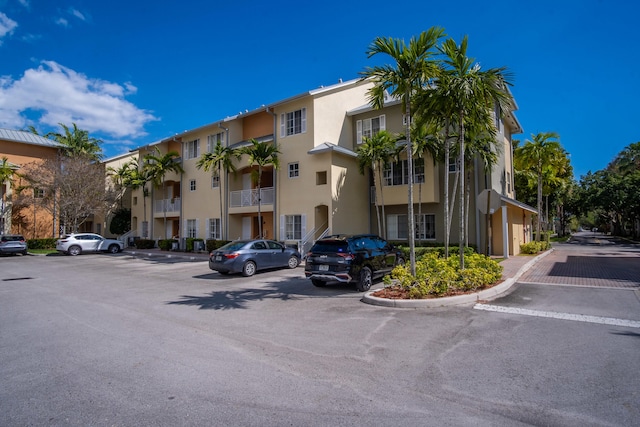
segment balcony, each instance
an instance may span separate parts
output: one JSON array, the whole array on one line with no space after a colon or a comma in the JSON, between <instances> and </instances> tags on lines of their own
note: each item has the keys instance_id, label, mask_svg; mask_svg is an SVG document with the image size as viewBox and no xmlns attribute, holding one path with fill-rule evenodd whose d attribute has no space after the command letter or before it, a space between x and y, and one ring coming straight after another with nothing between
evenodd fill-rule
<instances>
[{"instance_id":1,"label":"balcony","mask_svg":"<svg viewBox=\"0 0 640 427\"><path fill-rule=\"evenodd\" d=\"M250 189L248 190L230 191L229 207L234 208L258 206L258 189ZM261 199L260 204L263 205L272 205L274 202L274 187L267 187L260 190Z\"/></svg>"},{"instance_id":2,"label":"balcony","mask_svg":"<svg viewBox=\"0 0 640 427\"><path fill-rule=\"evenodd\" d=\"M156 200L154 203L154 214L162 214L165 212L173 214L179 214L181 207L181 198L173 198L171 199Z\"/></svg>"}]
</instances>

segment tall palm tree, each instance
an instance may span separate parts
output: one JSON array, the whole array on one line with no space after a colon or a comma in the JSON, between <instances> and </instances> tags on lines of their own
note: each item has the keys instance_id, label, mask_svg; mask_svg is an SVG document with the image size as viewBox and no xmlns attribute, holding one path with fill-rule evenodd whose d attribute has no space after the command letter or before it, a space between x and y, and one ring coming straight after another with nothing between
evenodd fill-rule
<instances>
[{"instance_id":1,"label":"tall palm tree","mask_svg":"<svg viewBox=\"0 0 640 427\"><path fill-rule=\"evenodd\" d=\"M218 140L217 143L212 152L203 153L195 166L199 169L203 169L208 172L215 174L220 178L222 177L222 172L225 171L225 176L231 171L235 172L236 168L233 161L233 157L238 157L236 150L222 145L221 141ZM221 237L224 229L222 222L223 218L222 183L221 180L218 185L220 197L220 221Z\"/></svg>"},{"instance_id":2,"label":"tall palm tree","mask_svg":"<svg viewBox=\"0 0 640 427\"><path fill-rule=\"evenodd\" d=\"M2 219L4 218L5 210L5 185L7 182L11 186L14 175L16 171L16 167L9 162L7 157L3 157L0 163L0 223L1 227L0 229L0 233L4 233L6 231L4 229L5 223Z\"/></svg>"},{"instance_id":3,"label":"tall palm tree","mask_svg":"<svg viewBox=\"0 0 640 427\"><path fill-rule=\"evenodd\" d=\"M127 183L128 186L133 190L142 189L143 197L143 228L141 237L146 238L148 237L148 228L146 204L146 198L148 197L149 193L147 185L151 180L148 169L135 167L131 172L131 175Z\"/></svg>"},{"instance_id":4,"label":"tall palm tree","mask_svg":"<svg viewBox=\"0 0 640 427\"><path fill-rule=\"evenodd\" d=\"M103 158L102 148L100 146L101 140L89 136L88 131L79 129L75 123L72 124L72 129L61 123L58 124L63 128L64 133L48 132L45 137L54 139L63 145L63 152L67 157L82 156L86 157L91 161L97 162ZM31 131L34 132L34 128L30 127Z\"/></svg>"},{"instance_id":5,"label":"tall palm tree","mask_svg":"<svg viewBox=\"0 0 640 427\"><path fill-rule=\"evenodd\" d=\"M432 27L427 31L423 32L417 37L412 37L408 45L402 39L384 38L378 37L372 42L367 51L369 59L378 54L386 54L395 62L395 66L388 65L368 67L361 73L364 79L371 79L375 85L369 91L370 102L374 108L382 108L384 104L385 94L389 92L402 100L406 118L407 152L409 180L408 191L408 212L410 259L411 274L415 275L415 220L413 212L413 166L411 136L410 128L411 122L411 107L413 98L417 91L423 88L435 74L436 63L432 58L435 53L434 49L440 38L444 36L444 30L439 27Z\"/></svg>"},{"instance_id":6,"label":"tall palm tree","mask_svg":"<svg viewBox=\"0 0 640 427\"><path fill-rule=\"evenodd\" d=\"M144 167L146 168L150 179L156 187L162 187L164 200L167 198L166 192L165 177L170 172L182 174L184 171L178 160L180 159L180 154L176 151L170 151L163 155L157 146L155 149L155 154L148 154L144 157L145 161ZM166 204L163 204L164 218L164 225L165 239L168 238L166 227Z\"/></svg>"},{"instance_id":7,"label":"tall palm tree","mask_svg":"<svg viewBox=\"0 0 640 427\"><path fill-rule=\"evenodd\" d=\"M395 149L395 140L389 132L385 131L381 131L371 137L363 137L363 142L357 149L357 157L359 170L362 175L370 167L374 174L374 184L377 195L378 191L378 182L380 185L380 190L383 222L381 228L381 221L378 201L376 196L375 204L378 226L378 233L386 239L386 231L383 189L382 170L388 163L391 155Z\"/></svg>"},{"instance_id":8,"label":"tall palm tree","mask_svg":"<svg viewBox=\"0 0 640 427\"><path fill-rule=\"evenodd\" d=\"M107 176L110 177L113 184L117 192L116 200L120 201L120 207L122 207L124 194L128 188L130 188L129 182L130 183L133 171L137 168L137 159L132 159L131 161L124 163L117 168L111 167L112 166L107 167L106 172Z\"/></svg>"},{"instance_id":9,"label":"tall palm tree","mask_svg":"<svg viewBox=\"0 0 640 427\"><path fill-rule=\"evenodd\" d=\"M526 140L524 144L516 149L515 156L519 164L519 170L528 170L534 176L537 181L537 208L538 212L536 216L536 240L540 242L542 204L544 177L550 167L552 167L553 160L558 153L563 150L558 140L559 136L556 132L543 132L536 134L532 134L531 140Z\"/></svg>"},{"instance_id":10,"label":"tall palm tree","mask_svg":"<svg viewBox=\"0 0 640 427\"><path fill-rule=\"evenodd\" d=\"M490 115L486 112L493 110L496 104L500 105L502 111L508 109L511 97L507 89L511 76L504 67L490 69L483 71L480 66L467 56L468 39L466 35L458 46L453 39L448 39L438 48L443 57L443 67L435 84L439 90L445 90L448 94L448 100L455 115L456 129L458 133L460 178L459 234L460 268L464 269L464 248L466 239L465 228L465 193L464 189L465 143L465 125L470 122L489 130L494 125Z\"/></svg>"},{"instance_id":11,"label":"tall palm tree","mask_svg":"<svg viewBox=\"0 0 640 427\"><path fill-rule=\"evenodd\" d=\"M257 164L258 168L255 175L258 193L258 213L259 235L262 239L263 238L261 212L261 181L263 169L267 166L271 165L277 170L279 166L279 160L278 156L280 153L275 145L261 142L254 139L250 140L251 145L244 147L240 150L240 154L247 154L250 167Z\"/></svg>"}]
</instances>

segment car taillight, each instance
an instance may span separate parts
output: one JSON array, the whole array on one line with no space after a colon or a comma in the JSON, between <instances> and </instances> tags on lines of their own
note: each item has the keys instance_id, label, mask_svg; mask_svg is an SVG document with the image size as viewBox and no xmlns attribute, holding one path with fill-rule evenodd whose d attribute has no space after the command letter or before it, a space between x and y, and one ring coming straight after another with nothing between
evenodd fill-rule
<instances>
[{"instance_id":1,"label":"car taillight","mask_svg":"<svg viewBox=\"0 0 640 427\"><path fill-rule=\"evenodd\" d=\"M237 253L232 253L228 254L224 254L224 256L228 259L233 259L239 256L239 254Z\"/></svg>"},{"instance_id":2,"label":"car taillight","mask_svg":"<svg viewBox=\"0 0 640 427\"><path fill-rule=\"evenodd\" d=\"M339 253L338 255L343 258L347 261L350 261L354 259L354 256L352 254L346 253Z\"/></svg>"}]
</instances>

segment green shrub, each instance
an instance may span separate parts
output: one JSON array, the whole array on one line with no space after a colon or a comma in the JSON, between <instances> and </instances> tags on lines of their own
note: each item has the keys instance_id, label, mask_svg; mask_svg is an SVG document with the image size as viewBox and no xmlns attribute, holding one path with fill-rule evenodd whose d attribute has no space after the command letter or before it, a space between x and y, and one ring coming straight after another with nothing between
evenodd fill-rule
<instances>
[{"instance_id":1,"label":"green shrub","mask_svg":"<svg viewBox=\"0 0 640 427\"><path fill-rule=\"evenodd\" d=\"M175 239L160 239L162 240L158 240L158 247L162 250L168 251L172 249L173 243L179 243L179 241Z\"/></svg>"},{"instance_id":2,"label":"green shrub","mask_svg":"<svg viewBox=\"0 0 640 427\"><path fill-rule=\"evenodd\" d=\"M206 246L207 252L210 252L221 247L230 242L231 241L225 240L218 240L212 239L206 241Z\"/></svg>"},{"instance_id":3,"label":"green shrub","mask_svg":"<svg viewBox=\"0 0 640 427\"><path fill-rule=\"evenodd\" d=\"M134 246L138 249L151 249L155 248L155 242L154 240L146 239L135 239L134 242Z\"/></svg>"},{"instance_id":4,"label":"green shrub","mask_svg":"<svg viewBox=\"0 0 640 427\"><path fill-rule=\"evenodd\" d=\"M446 259L442 257L436 251L427 253L416 261L416 276L411 276L408 264L395 267L392 272L390 278L385 278L385 284L390 285L395 278L397 284L408 291L410 298L415 299L426 298L430 296L439 296L458 291L471 291L483 288L497 282L502 276L503 267L495 261L481 254L473 253L465 257L465 268L461 272L459 268L460 260L457 254Z\"/></svg>"},{"instance_id":5,"label":"green shrub","mask_svg":"<svg viewBox=\"0 0 640 427\"><path fill-rule=\"evenodd\" d=\"M29 249L56 249L56 238L41 238L39 239L28 239L27 244Z\"/></svg>"},{"instance_id":6,"label":"green shrub","mask_svg":"<svg viewBox=\"0 0 640 427\"><path fill-rule=\"evenodd\" d=\"M545 241L536 242L538 241L533 241L528 243L520 245L520 252L524 254L536 254L542 251L548 250L551 246L549 242Z\"/></svg>"}]
</instances>

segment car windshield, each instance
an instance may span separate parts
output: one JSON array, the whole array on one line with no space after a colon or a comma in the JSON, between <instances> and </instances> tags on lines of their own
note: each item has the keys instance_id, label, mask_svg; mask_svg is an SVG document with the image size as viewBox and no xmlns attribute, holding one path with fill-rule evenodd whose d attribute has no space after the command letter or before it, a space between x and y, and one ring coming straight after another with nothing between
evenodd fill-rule
<instances>
[{"instance_id":1,"label":"car windshield","mask_svg":"<svg viewBox=\"0 0 640 427\"><path fill-rule=\"evenodd\" d=\"M238 241L234 242L231 242L219 248L220 251L235 251L243 248L247 243L247 241Z\"/></svg>"},{"instance_id":2,"label":"car windshield","mask_svg":"<svg viewBox=\"0 0 640 427\"><path fill-rule=\"evenodd\" d=\"M348 246L345 241L337 240L325 240L316 242L311 251L315 253L344 253L348 252Z\"/></svg>"},{"instance_id":3,"label":"car windshield","mask_svg":"<svg viewBox=\"0 0 640 427\"><path fill-rule=\"evenodd\" d=\"M25 239L21 236L2 236L1 240L4 242L11 241L22 241Z\"/></svg>"}]
</instances>

